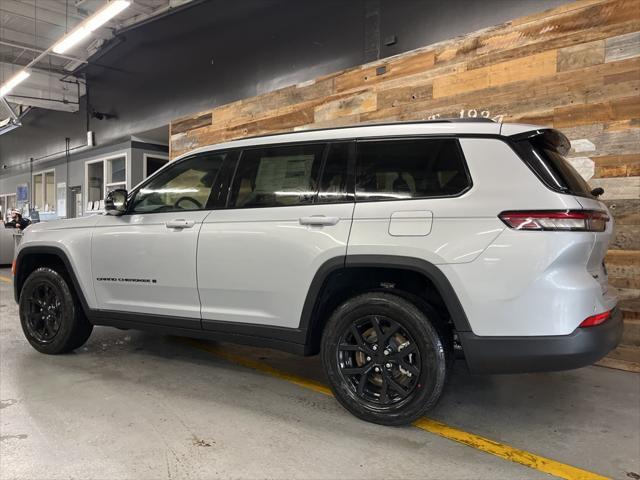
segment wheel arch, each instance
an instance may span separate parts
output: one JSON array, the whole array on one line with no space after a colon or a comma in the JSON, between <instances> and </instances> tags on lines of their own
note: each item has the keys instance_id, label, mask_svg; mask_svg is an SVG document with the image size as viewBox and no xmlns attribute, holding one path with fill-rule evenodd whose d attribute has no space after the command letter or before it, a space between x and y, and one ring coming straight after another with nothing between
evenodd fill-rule
<instances>
[{"instance_id":1,"label":"wheel arch","mask_svg":"<svg viewBox=\"0 0 640 480\"><path fill-rule=\"evenodd\" d=\"M51 246L26 246L20 249L16 258L15 264L14 287L14 297L16 302L19 302L20 293L25 282L29 275L36 269L40 267L50 267L62 274L71 282L71 286L74 292L78 297L85 313L88 313L89 307L83 290L78 280L75 272L66 252L62 248Z\"/></svg>"},{"instance_id":2,"label":"wheel arch","mask_svg":"<svg viewBox=\"0 0 640 480\"><path fill-rule=\"evenodd\" d=\"M317 353L322 332L330 311L351 296L363 291L349 288L348 280L341 282L341 278L349 279L351 274L371 274L374 281L384 277L375 275L402 275L404 271L411 274L408 280L422 278L439 296L456 331L462 332L471 330L466 314L454 289L444 273L435 265L423 259L412 257L389 255L349 255L329 260L319 268L308 290L301 317L300 328L306 334L305 343L310 353ZM397 292L402 296L402 290L390 290ZM405 298L410 299L411 292L405 292L410 296Z\"/></svg>"}]
</instances>

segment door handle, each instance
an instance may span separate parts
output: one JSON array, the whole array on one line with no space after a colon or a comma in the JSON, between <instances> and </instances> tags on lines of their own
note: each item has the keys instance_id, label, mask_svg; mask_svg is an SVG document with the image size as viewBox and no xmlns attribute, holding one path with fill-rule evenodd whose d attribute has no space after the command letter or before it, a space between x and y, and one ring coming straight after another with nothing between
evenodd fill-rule
<instances>
[{"instance_id":1,"label":"door handle","mask_svg":"<svg viewBox=\"0 0 640 480\"><path fill-rule=\"evenodd\" d=\"M306 225L327 226L336 225L340 219L339 217L330 217L322 215L318 215L314 216L301 217L299 220L301 225Z\"/></svg>"},{"instance_id":2,"label":"door handle","mask_svg":"<svg viewBox=\"0 0 640 480\"><path fill-rule=\"evenodd\" d=\"M174 219L176 220L167 221L165 225L166 225L166 228L174 229L178 229L191 228L195 225L195 221L191 220L179 219Z\"/></svg>"}]
</instances>

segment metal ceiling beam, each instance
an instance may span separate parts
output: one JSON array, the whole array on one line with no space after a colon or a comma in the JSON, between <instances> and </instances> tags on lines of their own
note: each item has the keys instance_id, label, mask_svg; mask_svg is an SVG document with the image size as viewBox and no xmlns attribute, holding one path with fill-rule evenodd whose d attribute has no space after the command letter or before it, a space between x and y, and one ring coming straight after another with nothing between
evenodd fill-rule
<instances>
[{"instance_id":1,"label":"metal ceiling beam","mask_svg":"<svg viewBox=\"0 0 640 480\"><path fill-rule=\"evenodd\" d=\"M24 17L34 20L36 16L38 21L65 28L66 25L70 29L86 18L86 15L79 14L70 4L69 19L64 10L54 10L47 8L47 2L39 1L35 7L33 2L19 2L15 0L3 0L0 3L3 11Z\"/></svg>"},{"instance_id":2,"label":"metal ceiling beam","mask_svg":"<svg viewBox=\"0 0 640 480\"><path fill-rule=\"evenodd\" d=\"M15 48L27 50L36 53L43 53L45 50L34 48L18 43L8 42L4 40L0 40L0 45L3 45ZM76 62L84 63L88 63L87 60L72 56L62 54L58 54L53 52L49 52L49 55L60 58Z\"/></svg>"},{"instance_id":3,"label":"metal ceiling beam","mask_svg":"<svg viewBox=\"0 0 640 480\"><path fill-rule=\"evenodd\" d=\"M84 95L85 89L83 83L74 84L67 81L61 81L68 75L41 70L32 67L30 77L20 84L6 96L7 100L12 103L22 105L35 106L49 109L74 112L78 110L79 98ZM0 67L10 71L15 67L11 64L0 62Z\"/></svg>"}]
</instances>

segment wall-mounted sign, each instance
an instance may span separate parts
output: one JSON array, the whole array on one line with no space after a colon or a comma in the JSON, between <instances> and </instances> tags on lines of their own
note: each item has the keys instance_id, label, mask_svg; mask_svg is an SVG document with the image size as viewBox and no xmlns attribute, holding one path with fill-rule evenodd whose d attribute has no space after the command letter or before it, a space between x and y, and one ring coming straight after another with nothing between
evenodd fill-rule
<instances>
[{"instance_id":1,"label":"wall-mounted sign","mask_svg":"<svg viewBox=\"0 0 640 480\"><path fill-rule=\"evenodd\" d=\"M18 206L20 206L25 203L28 202L29 198L29 194L28 183L23 183L25 184L21 184L16 187L16 201Z\"/></svg>"}]
</instances>

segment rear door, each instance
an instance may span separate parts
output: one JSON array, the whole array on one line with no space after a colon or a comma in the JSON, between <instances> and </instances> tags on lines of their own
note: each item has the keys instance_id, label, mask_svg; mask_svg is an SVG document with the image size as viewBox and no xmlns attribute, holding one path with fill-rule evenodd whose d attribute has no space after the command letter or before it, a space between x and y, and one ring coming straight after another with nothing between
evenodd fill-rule
<instances>
[{"instance_id":1,"label":"rear door","mask_svg":"<svg viewBox=\"0 0 640 480\"><path fill-rule=\"evenodd\" d=\"M354 255L385 255L421 258L433 264L472 262L503 229L498 219L475 215L478 200L467 194L472 189L472 182L458 140L454 138L410 137L408 138L360 139L357 144L356 179L356 205L348 250L348 262L354 262Z\"/></svg>"},{"instance_id":2,"label":"rear door","mask_svg":"<svg viewBox=\"0 0 640 480\"><path fill-rule=\"evenodd\" d=\"M215 196L219 192L216 181L227 153L206 153L183 160L164 169L136 191L130 201L129 213L121 216L100 216L92 241L92 266L98 309L131 313L147 314L149 321L160 324L173 322L168 317L180 317L184 327L200 329L200 307L196 279L196 250L199 232Z\"/></svg>"},{"instance_id":3,"label":"rear door","mask_svg":"<svg viewBox=\"0 0 640 480\"><path fill-rule=\"evenodd\" d=\"M214 211L204 220L198 245L197 268L199 292L202 305L203 329L215 329L218 321L295 328L299 326L303 305L312 280L321 265L332 259L343 259L346 252L353 210L353 194L348 189L347 166L353 143L344 142L331 145L324 143L279 145L248 148L241 152L229 190L227 209Z\"/></svg>"}]
</instances>

